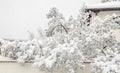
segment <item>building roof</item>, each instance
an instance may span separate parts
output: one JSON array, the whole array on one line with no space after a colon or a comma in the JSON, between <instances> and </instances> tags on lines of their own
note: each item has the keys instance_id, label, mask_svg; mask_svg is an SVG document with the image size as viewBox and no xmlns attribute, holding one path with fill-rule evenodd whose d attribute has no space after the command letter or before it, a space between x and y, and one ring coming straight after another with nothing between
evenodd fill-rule
<instances>
[{"instance_id":1,"label":"building roof","mask_svg":"<svg viewBox=\"0 0 120 73\"><path fill-rule=\"evenodd\" d=\"M95 12L100 11L120 11L120 1L114 1L112 2L107 2L95 4L89 5L86 6L86 10L90 10Z\"/></svg>"}]
</instances>

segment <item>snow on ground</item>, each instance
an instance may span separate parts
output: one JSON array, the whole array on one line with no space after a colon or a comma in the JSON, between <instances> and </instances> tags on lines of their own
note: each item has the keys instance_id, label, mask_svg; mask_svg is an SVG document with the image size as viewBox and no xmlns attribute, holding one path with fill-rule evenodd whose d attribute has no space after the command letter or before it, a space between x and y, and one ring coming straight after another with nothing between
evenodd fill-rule
<instances>
[{"instance_id":1,"label":"snow on ground","mask_svg":"<svg viewBox=\"0 0 120 73\"><path fill-rule=\"evenodd\" d=\"M5 57L4 57L0 55L0 61L14 61L10 59L11 58Z\"/></svg>"},{"instance_id":2,"label":"snow on ground","mask_svg":"<svg viewBox=\"0 0 120 73\"><path fill-rule=\"evenodd\" d=\"M100 8L120 8L120 1L116 1L114 2L110 2L100 3L89 5L87 5L88 10L89 9Z\"/></svg>"}]
</instances>

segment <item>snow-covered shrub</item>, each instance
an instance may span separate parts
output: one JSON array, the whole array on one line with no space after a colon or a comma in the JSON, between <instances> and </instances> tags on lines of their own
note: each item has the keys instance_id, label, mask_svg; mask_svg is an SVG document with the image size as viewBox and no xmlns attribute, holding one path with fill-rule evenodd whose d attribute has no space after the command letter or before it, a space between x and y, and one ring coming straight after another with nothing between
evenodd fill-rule
<instances>
[{"instance_id":1,"label":"snow-covered shrub","mask_svg":"<svg viewBox=\"0 0 120 73\"><path fill-rule=\"evenodd\" d=\"M17 58L16 53L18 51L17 46L17 41L11 41L13 42L7 41L6 40L4 44L2 44L1 48L1 52L5 55L3 56L7 56L13 59L16 59Z\"/></svg>"},{"instance_id":2,"label":"snow-covered shrub","mask_svg":"<svg viewBox=\"0 0 120 73\"><path fill-rule=\"evenodd\" d=\"M84 64L84 55L83 57L82 53L78 47L76 46L75 41L70 41L72 42L68 43L67 42L63 44L59 44L56 48L52 48L48 47L44 48L43 47L44 55L40 57L40 56L38 57L37 55L36 57L34 65L35 65L43 69L44 68L50 71L52 71L56 69L61 69L59 68L64 67L67 71L69 73L76 73L74 72L78 69L80 69L84 67L83 62Z\"/></svg>"},{"instance_id":3,"label":"snow-covered shrub","mask_svg":"<svg viewBox=\"0 0 120 73\"><path fill-rule=\"evenodd\" d=\"M97 54L95 58L92 59L92 71L95 73L100 73L98 72L107 73L118 73L120 72L119 67L120 69L119 64L119 60L120 50L119 52L120 47L119 46L120 42L119 42L117 38L116 40L116 34L115 36L114 31L119 29L120 25L119 27L119 21L120 23L119 17L118 17L114 15L110 16L105 17L103 24L103 25L98 26L100 27L95 28L97 33L95 34L101 38L100 40L101 44L98 48L99 50L99 54ZM102 47L100 50L100 46ZM115 22L117 21L118 23Z\"/></svg>"},{"instance_id":4,"label":"snow-covered shrub","mask_svg":"<svg viewBox=\"0 0 120 73\"><path fill-rule=\"evenodd\" d=\"M47 16L49 20L48 26L49 26L47 30L46 36L40 31L42 30L38 30L39 34L39 39L37 38L32 38L32 40L25 41L19 42L21 41L15 41L9 42L11 41L0 40L0 48L1 54L3 53L8 56L8 57L18 61L19 63L23 63L27 61L31 61L35 64L34 65L38 67L42 70L54 71L61 68L65 70L69 73L77 73L77 70L85 68L84 67L84 62L86 61L90 61L92 66L92 72L95 73L100 73L98 72L107 73L119 73L120 71L120 66L119 68L120 62L120 45L120 41L118 40L117 39L115 35L115 31L120 29L120 17L115 15L107 16L102 20L101 20L97 18L100 23L95 23L94 25L89 23L90 13L91 12L87 12L84 8L80 10L80 13L77 18L73 18L72 15L67 22L60 12L55 8L52 8L48 14L47 15Z\"/></svg>"},{"instance_id":5,"label":"snow-covered shrub","mask_svg":"<svg viewBox=\"0 0 120 73\"><path fill-rule=\"evenodd\" d=\"M93 25L91 24L90 26L86 26L87 22L86 21L82 21L86 24L82 24L83 25L81 26L80 26L81 24L80 23L77 23L79 27L78 27L73 30L72 30L68 33L69 35L69 40L76 38L77 38L77 47L79 47L79 50L80 48L85 58L85 61L90 61L92 64L92 71L95 73L99 72L106 73L119 73L119 66L118 61L120 60L116 59L115 55L119 55L119 53L115 54L110 53L110 51L111 52L115 53L115 51L119 51L119 42L117 38L116 40L116 36L114 32L117 30L119 30L120 17L115 15L114 13L112 16L107 16L102 20L98 21L101 23L99 25L98 23ZM112 65L113 65L114 68L112 68ZM111 68L108 69L108 67L111 67ZM118 68L115 68L116 66ZM108 52L109 52L109 54L107 53ZM104 61L102 60L105 59ZM74 26L74 23L73 24Z\"/></svg>"},{"instance_id":6,"label":"snow-covered shrub","mask_svg":"<svg viewBox=\"0 0 120 73\"><path fill-rule=\"evenodd\" d=\"M19 49L21 50L17 53L19 53L18 56L18 60L17 58L18 62L23 63L27 61L29 62L32 61L33 62L35 58L35 56L40 55L41 57L42 53L42 45L40 41L35 39L31 41L23 42L19 43L20 47Z\"/></svg>"}]
</instances>

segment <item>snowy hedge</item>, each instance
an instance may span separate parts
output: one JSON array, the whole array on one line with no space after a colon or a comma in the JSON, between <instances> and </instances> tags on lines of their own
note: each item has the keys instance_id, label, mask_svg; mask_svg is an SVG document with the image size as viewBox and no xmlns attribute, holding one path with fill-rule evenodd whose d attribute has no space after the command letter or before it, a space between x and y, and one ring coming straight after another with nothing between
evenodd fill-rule
<instances>
[{"instance_id":1,"label":"snowy hedge","mask_svg":"<svg viewBox=\"0 0 120 73\"><path fill-rule=\"evenodd\" d=\"M67 21L60 12L55 8L53 8L49 11L51 12L47 14L47 16L49 20L49 26L46 32L46 35L40 33L40 39L37 39L35 38L31 40L25 41L19 42L21 41L11 41L13 42L2 40L1 38L0 43L0 47L1 55L2 55L6 56L14 60L16 60L20 63L24 63L26 61L32 61L34 65L40 68L41 69L43 69L51 71L57 69L58 69L63 66L68 72L69 73L76 73L76 70L79 69L84 69L84 62L91 62L92 68L92 72L95 73L99 72L106 73L119 73L120 71L120 46L119 48L120 42L115 38L117 38L115 35L115 31L120 29L120 18L115 15L110 16L106 16L103 20L98 19L100 18L95 18L95 20L102 22L100 23L94 24L90 24L88 19L90 18L90 12L85 11L85 9L84 8L80 10L80 13L76 19L71 16L69 20Z\"/></svg>"}]
</instances>

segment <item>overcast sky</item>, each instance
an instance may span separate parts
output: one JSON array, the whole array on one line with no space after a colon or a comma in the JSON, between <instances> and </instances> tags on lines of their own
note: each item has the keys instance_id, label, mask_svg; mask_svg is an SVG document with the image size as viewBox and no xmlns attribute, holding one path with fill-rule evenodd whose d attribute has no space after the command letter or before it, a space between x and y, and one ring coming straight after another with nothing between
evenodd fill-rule
<instances>
[{"instance_id":1,"label":"overcast sky","mask_svg":"<svg viewBox=\"0 0 120 73\"><path fill-rule=\"evenodd\" d=\"M0 0L0 36L1 38L18 39L27 39L28 37L28 32L27 32L28 30L35 33L35 35L37 34L36 30L40 27L43 29L45 29L47 24L46 14L48 13L49 9L53 7L57 7L62 14L67 18L71 15L73 15L75 18L81 6L83 1L87 4L92 4L97 3L101 0Z\"/></svg>"}]
</instances>

